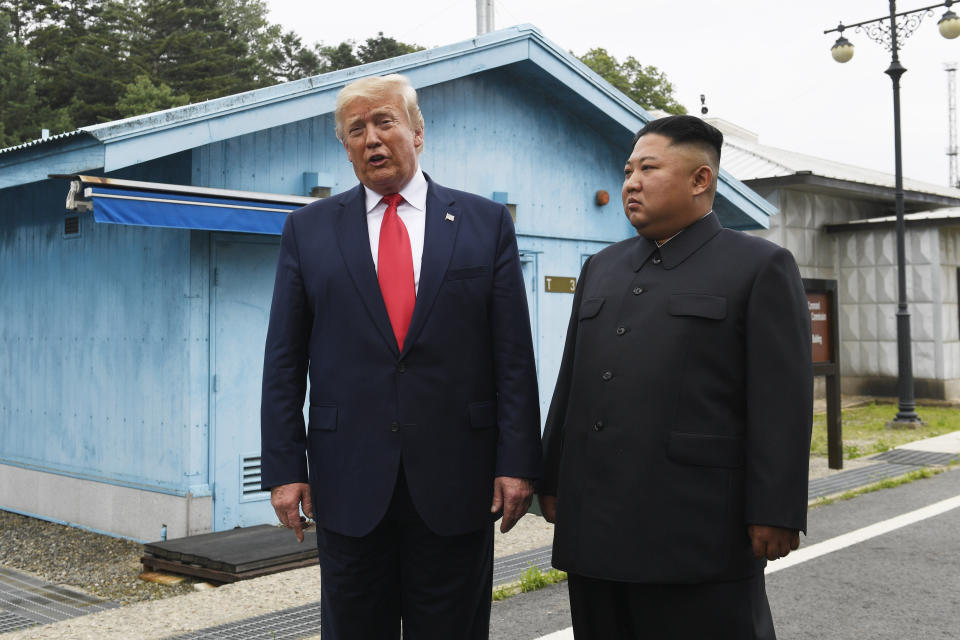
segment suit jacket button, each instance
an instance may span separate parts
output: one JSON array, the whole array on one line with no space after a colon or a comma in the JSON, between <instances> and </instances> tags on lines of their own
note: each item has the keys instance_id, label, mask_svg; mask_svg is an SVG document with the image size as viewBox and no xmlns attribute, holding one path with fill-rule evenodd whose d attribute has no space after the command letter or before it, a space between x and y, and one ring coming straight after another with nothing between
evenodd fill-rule
<instances>
[{"instance_id":1,"label":"suit jacket button","mask_svg":"<svg viewBox=\"0 0 960 640\"><path fill-rule=\"evenodd\" d=\"M627 332L626 328L621 326L616 329L616 335L621 336L622 336Z\"/></svg>"},{"instance_id":2,"label":"suit jacket button","mask_svg":"<svg viewBox=\"0 0 960 640\"><path fill-rule=\"evenodd\" d=\"M405 365L404 363L400 363L397 368L397 371L400 373L405 373L406 370Z\"/></svg>"},{"instance_id":3,"label":"suit jacket button","mask_svg":"<svg viewBox=\"0 0 960 640\"><path fill-rule=\"evenodd\" d=\"M594 423L593 427L595 431L599 432L599 431L603 430L604 426L604 425L603 421L599 420Z\"/></svg>"},{"instance_id":4,"label":"suit jacket button","mask_svg":"<svg viewBox=\"0 0 960 640\"><path fill-rule=\"evenodd\" d=\"M400 430L400 426L398 422L393 422L390 427L391 431L393 432L397 432Z\"/></svg>"},{"instance_id":5,"label":"suit jacket button","mask_svg":"<svg viewBox=\"0 0 960 640\"><path fill-rule=\"evenodd\" d=\"M611 371L604 371L601 376L602 380L607 381L611 380L613 377L613 375Z\"/></svg>"},{"instance_id":6,"label":"suit jacket button","mask_svg":"<svg viewBox=\"0 0 960 640\"><path fill-rule=\"evenodd\" d=\"M640 287L635 287L631 292L635 295L641 295L644 291L644 289Z\"/></svg>"},{"instance_id":7,"label":"suit jacket button","mask_svg":"<svg viewBox=\"0 0 960 640\"><path fill-rule=\"evenodd\" d=\"M662 259L660 255L655 255L652 260L653 264L657 264L658 265L662 263Z\"/></svg>"}]
</instances>

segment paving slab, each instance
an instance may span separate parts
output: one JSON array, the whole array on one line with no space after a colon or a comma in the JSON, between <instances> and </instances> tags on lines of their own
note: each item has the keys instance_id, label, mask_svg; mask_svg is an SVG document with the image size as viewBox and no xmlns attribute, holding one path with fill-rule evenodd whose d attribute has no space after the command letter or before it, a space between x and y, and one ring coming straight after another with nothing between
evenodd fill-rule
<instances>
[{"instance_id":1,"label":"paving slab","mask_svg":"<svg viewBox=\"0 0 960 640\"><path fill-rule=\"evenodd\" d=\"M960 454L960 431L957 431L935 437L916 441L899 446L897 449L915 450L944 453Z\"/></svg>"}]
</instances>

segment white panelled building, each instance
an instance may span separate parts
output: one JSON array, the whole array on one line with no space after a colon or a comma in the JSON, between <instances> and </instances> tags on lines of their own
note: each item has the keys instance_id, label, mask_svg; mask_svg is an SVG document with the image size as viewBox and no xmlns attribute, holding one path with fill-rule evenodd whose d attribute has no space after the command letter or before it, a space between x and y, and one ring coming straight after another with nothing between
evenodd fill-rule
<instances>
[{"instance_id":1,"label":"white panelled building","mask_svg":"<svg viewBox=\"0 0 960 640\"><path fill-rule=\"evenodd\" d=\"M843 393L896 397L897 357L896 327L897 281L893 175L762 145L756 134L720 119L710 119L725 135L721 166L780 209L781 215L772 217L770 229L753 232L791 250L805 278L837 279L840 311L840 351ZM907 298L911 315L913 368L917 398L960 400L960 307L958 303L958 272L960 268L960 190L905 179Z\"/></svg>"}]
</instances>

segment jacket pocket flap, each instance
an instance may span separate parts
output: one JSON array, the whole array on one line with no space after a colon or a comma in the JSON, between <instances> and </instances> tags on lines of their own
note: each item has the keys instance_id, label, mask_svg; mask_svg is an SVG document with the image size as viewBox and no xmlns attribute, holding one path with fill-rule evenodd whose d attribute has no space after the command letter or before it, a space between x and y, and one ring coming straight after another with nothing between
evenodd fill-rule
<instances>
[{"instance_id":1,"label":"jacket pocket flap","mask_svg":"<svg viewBox=\"0 0 960 640\"><path fill-rule=\"evenodd\" d=\"M309 410L309 421L308 430L323 430L332 431L337 429L338 415L338 410L336 405L321 405L311 404Z\"/></svg>"},{"instance_id":2,"label":"jacket pocket flap","mask_svg":"<svg viewBox=\"0 0 960 640\"><path fill-rule=\"evenodd\" d=\"M668 447L668 457L676 462L693 465L729 468L738 468L743 466L744 455L742 438L727 436L670 432Z\"/></svg>"},{"instance_id":3,"label":"jacket pocket flap","mask_svg":"<svg viewBox=\"0 0 960 640\"><path fill-rule=\"evenodd\" d=\"M589 298L582 301L579 312L579 319L586 319L594 317L598 314L605 301L605 298Z\"/></svg>"},{"instance_id":4,"label":"jacket pocket flap","mask_svg":"<svg viewBox=\"0 0 960 640\"><path fill-rule=\"evenodd\" d=\"M475 429L481 429L490 428L496 425L497 419L496 403L492 401L485 401L481 402L476 402L468 404L468 414L470 426Z\"/></svg>"},{"instance_id":5,"label":"jacket pocket flap","mask_svg":"<svg viewBox=\"0 0 960 640\"><path fill-rule=\"evenodd\" d=\"M479 266L451 269L447 272L446 279L449 280L454 280L471 278L485 275L490 272L490 267L486 265Z\"/></svg>"},{"instance_id":6,"label":"jacket pocket flap","mask_svg":"<svg viewBox=\"0 0 960 640\"><path fill-rule=\"evenodd\" d=\"M668 313L675 316L693 316L719 320L726 318L727 302L725 297L702 294L671 294L668 303Z\"/></svg>"}]
</instances>

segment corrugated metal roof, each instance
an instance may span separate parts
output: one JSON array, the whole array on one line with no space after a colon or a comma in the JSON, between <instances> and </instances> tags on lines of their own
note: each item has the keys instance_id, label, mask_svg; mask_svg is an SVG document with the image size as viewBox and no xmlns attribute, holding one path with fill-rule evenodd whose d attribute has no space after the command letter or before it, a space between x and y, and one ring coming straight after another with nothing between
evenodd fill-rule
<instances>
[{"instance_id":1,"label":"corrugated metal roof","mask_svg":"<svg viewBox=\"0 0 960 640\"><path fill-rule=\"evenodd\" d=\"M724 143L722 153L722 166L741 181L785 177L805 173L827 178L890 188L895 188L895 175L761 144L755 135L737 126L719 119L709 119L710 123L719 128L724 134ZM904 190L937 195L952 198L960 198L960 190L925 182L904 178Z\"/></svg>"},{"instance_id":2,"label":"corrugated metal roof","mask_svg":"<svg viewBox=\"0 0 960 640\"><path fill-rule=\"evenodd\" d=\"M0 154L11 152L63 140L69 138L80 136L85 134L84 130L78 128L77 130L55 134L44 138L40 138L14 146L5 148L0 148Z\"/></svg>"},{"instance_id":3,"label":"corrugated metal roof","mask_svg":"<svg viewBox=\"0 0 960 640\"><path fill-rule=\"evenodd\" d=\"M950 207L942 209L904 214L904 223L909 226L949 226L960 225L960 207ZM835 232L854 231L877 227L888 227L896 224L896 216L883 216L873 218L861 219L826 225L823 227L829 232Z\"/></svg>"}]
</instances>

